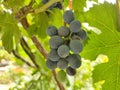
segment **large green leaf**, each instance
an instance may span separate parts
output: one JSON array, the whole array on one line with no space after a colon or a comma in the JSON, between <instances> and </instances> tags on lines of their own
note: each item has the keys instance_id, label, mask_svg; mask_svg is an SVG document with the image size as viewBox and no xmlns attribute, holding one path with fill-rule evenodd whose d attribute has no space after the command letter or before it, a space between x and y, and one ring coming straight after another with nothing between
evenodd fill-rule
<instances>
[{"instance_id":1,"label":"large green leaf","mask_svg":"<svg viewBox=\"0 0 120 90\"><path fill-rule=\"evenodd\" d=\"M12 14L7 13L3 13L1 14L0 15L0 24L2 35L2 39L1 37L3 45L5 49L9 52L11 52L13 48L13 35L16 42L16 46L18 42L20 37L20 32L17 26L17 24Z\"/></svg>"},{"instance_id":2,"label":"large green leaf","mask_svg":"<svg viewBox=\"0 0 120 90\"><path fill-rule=\"evenodd\" d=\"M97 34L93 32L90 33L88 37L89 37L88 43L85 47L83 52L81 53L82 57L87 58L93 60L100 54L104 54L108 56L109 58L109 62L107 63L101 64L96 67L95 68L93 76L94 78L94 82L100 81L101 80L105 80L105 82L103 86L103 90L120 90L120 32L118 32L117 27L117 20L116 9L115 5L110 4L106 2L103 4L96 5L83 15L81 15L79 19L81 19L83 23L85 21L89 23L90 25L95 27L99 29L102 32L99 34Z\"/></svg>"},{"instance_id":3,"label":"large green leaf","mask_svg":"<svg viewBox=\"0 0 120 90\"><path fill-rule=\"evenodd\" d=\"M35 16L33 20L34 24L29 27L28 30L30 34L31 35L35 34L39 36L41 38L45 38L46 36L46 29L48 25L48 17L46 13L44 11L43 13L39 13L39 14Z\"/></svg>"},{"instance_id":4,"label":"large green leaf","mask_svg":"<svg viewBox=\"0 0 120 90\"><path fill-rule=\"evenodd\" d=\"M76 18L77 19L80 14L84 12L84 8L86 5L86 0L73 0L72 3L72 9L74 10Z\"/></svg>"}]
</instances>

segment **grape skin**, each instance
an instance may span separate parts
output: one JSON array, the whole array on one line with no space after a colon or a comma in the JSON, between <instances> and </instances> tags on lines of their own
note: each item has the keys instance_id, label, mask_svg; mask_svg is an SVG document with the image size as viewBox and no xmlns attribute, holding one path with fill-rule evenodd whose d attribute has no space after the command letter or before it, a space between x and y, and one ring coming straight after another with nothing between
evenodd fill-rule
<instances>
[{"instance_id":1,"label":"grape skin","mask_svg":"<svg viewBox=\"0 0 120 90\"><path fill-rule=\"evenodd\" d=\"M54 62L49 59L47 59L46 64L46 65L48 68L53 70L53 69L57 68L57 62Z\"/></svg>"},{"instance_id":2,"label":"grape skin","mask_svg":"<svg viewBox=\"0 0 120 90\"><path fill-rule=\"evenodd\" d=\"M68 61L66 61L66 60L62 58L58 60L60 61L57 62L57 67L58 67L63 70L64 69L68 66Z\"/></svg>"},{"instance_id":3,"label":"grape skin","mask_svg":"<svg viewBox=\"0 0 120 90\"><path fill-rule=\"evenodd\" d=\"M57 5L53 8L57 8L62 9L63 8L61 2L57 2Z\"/></svg>"},{"instance_id":4,"label":"grape skin","mask_svg":"<svg viewBox=\"0 0 120 90\"><path fill-rule=\"evenodd\" d=\"M58 49L57 51L59 56L62 58L64 58L68 56L69 54L69 47L66 45L61 45Z\"/></svg>"},{"instance_id":5,"label":"grape skin","mask_svg":"<svg viewBox=\"0 0 120 90\"><path fill-rule=\"evenodd\" d=\"M59 36L55 35L57 36L52 36L50 40L49 41L50 47L53 49L57 49L60 45L64 44L64 40Z\"/></svg>"},{"instance_id":6,"label":"grape skin","mask_svg":"<svg viewBox=\"0 0 120 90\"><path fill-rule=\"evenodd\" d=\"M66 70L67 74L71 76L74 76L76 73L76 69L70 68L72 67L67 67Z\"/></svg>"},{"instance_id":7,"label":"grape skin","mask_svg":"<svg viewBox=\"0 0 120 90\"><path fill-rule=\"evenodd\" d=\"M80 31L81 29L81 25L80 21L76 20L72 21L70 24L70 28L71 32L75 33Z\"/></svg>"},{"instance_id":8,"label":"grape skin","mask_svg":"<svg viewBox=\"0 0 120 90\"><path fill-rule=\"evenodd\" d=\"M71 40L70 43L70 45L69 45L72 52L75 52L73 53L78 54L82 51L83 47L83 46L80 40Z\"/></svg>"},{"instance_id":9,"label":"grape skin","mask_svg":"<svg viewBox=\"0 0 120 90\"><path fill-rule=\"evenodd\" d=\"M61 26L58 30L58 35L62 36L66 36L65 37L69 35L70 31L69 28L65 27L66 26Z\"/></svg>"},{"instance_id":10,"label":"grape skin","mask_svg":"<svg viewBox=\"0 0 120 90\"><path fill-rule=\"evenodd\" d=\"M66 23L70 24L74 19L74 15L72 11L70 10L68 10L64 12L63 17L63 18L65 22Z\"/></svg>"},{"instance_id":11,"label":"grape skin","mask_svg":"<svg viewBox=\"0 0 120 90\"><path fill-rule=\"evenodd\" d=\"M53 49L52 48L49 54L48 53L48 58L52 61L58 61L60 58L57 52L57 50Z\"/></svg>"},{"instance_id":12,"label":"grape skin","mask_svg":"<svg viewBox=\"0 0 120 90\"><path fill-rule=\"evenodd\" d=\"M57 35L58 32L56 27L54 26L49 26L46 30L47 35L52 36Z\"/></svg>"},{"instance_id":13,"label":"grape skin","mask_svg":"<svg viewBox=\"0 0 120 90\"><path fill-rule=\"evenodd\" d=\"M83 30L79 30L81 31L77 33L80 37L81 40L85 40L87 37L87 33Z\"/></svg>"},{"instance_id":14,"label":"grape skin","mask_svg":"<svg viewBox=\"0 0 120 90\"><path fill-rule=\"evenodd\" d=\"M81 65L81 58L78 54L74 54L70 56L67 58L68 63L69 61L70 67L72 67L74 69L79 68Z\"/></svg>"}]
</instances>

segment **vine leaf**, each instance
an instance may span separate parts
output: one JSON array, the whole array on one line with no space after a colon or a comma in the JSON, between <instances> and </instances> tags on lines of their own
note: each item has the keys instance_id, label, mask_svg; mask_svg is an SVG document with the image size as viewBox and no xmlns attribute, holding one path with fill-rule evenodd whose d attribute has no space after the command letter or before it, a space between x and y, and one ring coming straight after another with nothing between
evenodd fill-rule
<instances>
[{"instance_id":1,"label":"vine leaf","mask_svg":"<svg viewBox=\"0 0 120 90\"><path fill-rule=\"evenodd\" d=\"M88 11L82 15L81 15L79 19L83 21L82 22L86 21L87 22L92 26L97 28L102 32L99 34L97 34L93 32L90 33L88 37L89 37L88 43L84 48L83 52L81 53L82 57L87 58L93 60L100 54L104 54L108 56L109 60L109 62L107 63L101 64L95 67L94 73L93 74L94 82L97 82L101 80L105 80L105 82L102 90L120 90L120 32L118 32L116 8L115 5L105 2L104 4L96 5Z\"/></svg>"},{"instance_id":2,"label":"vine leaf","mask_svg":"<svg viewBox=\"0 0 120 90\"><path fill-rule=\"evenodd\" d=\"M13 45L13 43L14 39L17 46L18 43L21 35L19 29L15 20L12 14L11 16L9 13L3 13L1 14L0 15L0 24L2 35L1 40L2 38L2 43L5 49L10 53L12 51L14 43Z\"/></svg>"}]
</instances>

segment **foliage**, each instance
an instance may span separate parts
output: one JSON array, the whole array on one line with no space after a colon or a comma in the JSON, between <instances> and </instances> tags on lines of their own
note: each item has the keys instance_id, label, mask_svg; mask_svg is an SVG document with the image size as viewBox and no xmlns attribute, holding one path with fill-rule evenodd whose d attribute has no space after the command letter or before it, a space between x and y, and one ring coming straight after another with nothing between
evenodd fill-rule
<instances>
[{"instance_id":1,"label":"foliage","mask_svg":"<svg viewBox=\"0 0 120 90\"><path fill-rule=\"evenodd\" d=\"M47 56L44 50L50 51L48 41L50 37L46 35L46 28L52 24L58 28L64 25L63 18L62 16L64 12L70 5L69 0L65 0L62 3L64 7L64 11L58 8L48 9L48 6L57 1L63 1L61 0L52 0L44 5L40 2L43 0L17 0L17 2L14 0L1 0L0 3L0 60L5 59L13 60L9 59L14 56L14 60L15 60L13 64L23 68L27 70L29 74L25 73L19 74L12 73L12 76L17 76L12 80L15 82L13 86L10 90L39 90L58 90L57 84L55 78L64 85L65 89L80 90L108 90L119 90L120 88L120 60L119 56L120 50L120 42L119 22L117 17L119 17L117 13L119 13L118 8L116 8L117 4L107 3L109 2L99 3L98 0L73 0L72 5L72 9L75 15L75 19L81 21L83 29L87 30L87 35L88 35L87 39L83 42L85 46L81 54L82 59L82 63L81 67L77 69L77 74L73 77L67 76L66 73L57 69L56 70L57 78L53 72L46 67L45 62ZM93 6L86 11L84 9L87 5L87 1L91 2L94 1ZM36 44L35 37L36 37L40 44ZM27 62L30 67L26 66ZM28 4L32 1L32 4Z\"/></svg>"}]
</instances>

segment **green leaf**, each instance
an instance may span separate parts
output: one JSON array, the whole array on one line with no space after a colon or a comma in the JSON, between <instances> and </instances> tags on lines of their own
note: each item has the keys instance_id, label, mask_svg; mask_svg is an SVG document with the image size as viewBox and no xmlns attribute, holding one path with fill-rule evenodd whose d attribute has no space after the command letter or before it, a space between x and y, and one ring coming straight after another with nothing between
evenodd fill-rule
<instances>
[{"instance_id":1,"label":"green leaf","mask_svg":"<svg viewBox=\"0 0 120 90\"><path fill-rule=\"evenodd\" d=\"M98 55L100 54L104 54L108 56L109 60L109 62L107 63L101 64L96 67L95 68L93 76L94 78L94 82L100 81L101 80L105 80L105 84L103 85L103 89L101 90L120 90L120 32L117 31L117 21L116 10L115 5L110 4L105 2L104 4L96 5L83 15L84 16L84 21L88 22L90 25L95 27L99 29L102 32L99 34L97 34L93 32L90 33L88 37L89 37L88 43L84 48L83 52L81 53L82 57L87 58L93 60L95 60ZM83 17L81 17L82 18L83 20Z\"/></svg>"},{"instance_id":2,"label":"green leaf","mask_svg":"<svg viewBox=\"0 0 120 90\"><path fill-rule=\"evenodd\" d=\"M60 70L57 74L57 79L61 82L65 82L67 79L66 72L62 70Z\"/></svg>"},{"instance_id":3,"label":"green leaf","mask_svg":"<svg viewBox=\"0 0 120 90\"><path fill-rule=\"evenodd\" d=\"M64 24L62 13L59 9L53 9L51 12L50 16L49 14L50 24L56 26L58 28L61 26L65 25Z\"/></svg>"},{"instance_id":4,"label":"green leaf","mask_svg":"<svg viewBox=\"0 0 120 90\"><path fill-rule=\"evenodd\" d=\"M13 48L13 37L14 37L16 44L16 46L19 41L21 35L19 29L18 29L16 21L14 19L13 15L12 15L8 13L3 13L1 14L0 15L0 24L2 35L2 42L5 49L9 52L11 52Z\"/></svg>"},{"instance_id":5,"label":"green leaf","mask_svg":"<svg viewBox=\"0 0 120 90\"><path fill-rule=\"evenodd\" d=\"M46 29L48 25L48 17L46 13L44 12L42 13L41 13L38 15L36 15L33 21L34 22L36 23L33 25L32 24L31 31L33 28L33 35L35 33L37 35L41 38L45 38L46 36Z\"/></svg>"},{"instance_id":6,"label":"green leaf","mask_svg":"<svg viewBox=\"0 0 120 90\"><path fill-rule=\"evenodd\" d=\"M39 52L36 52L35 55L36 62L40 68L40 69L46 73L48 71L50 70L46 67L46 62L45 58L43 58L42 54L41 56Z\"/></svg>"},{"instance_id":7,"label":"green leaf","mask_svg":"<svg viewBox=\"0 0 120 90\"><path fill-rule=\"evenodd\" d=\"M72 7L74 11L76 18L76 20L78 16L79 18L79 15L82 15L80 14L84 12L84 8L86 5L86 0L73 0L72 5ZM79 2L79 3L78 4L78 2Z\"/></svg>"},{"instance_id":8,"label":"green leaf","mask_svg":"<svg viewBox=\"0 0 120 90\"><path fill-rule=\"evenodd\" d=\"M69 0L64 0L64 7L68 7L69 3Z\"/></svg>"},{"instance_id":9,"label":"green leaf","mask_svg":"<svg viewBox=\"0 0 120 90\"><path fill-rule=\"evenodd\" d=\"M24 1L22 0L17 0L17 3L16 0L6 0L8 1L4 2L5 7L8 8L12 8L12 11L15 12L16 12L24 5Z\"/></svg>"},{"instance_id":10,"label":"green leaf","mask_svg":"<svg viewBox=\"0 0 120 90\"><path fill-rule=\"evenodd\" d=\"M8 32L7 31L3 34L3 36L2 36L2 43L3 43L4 48L10 53L12 51L13 48L13 37L12 36L13 36L13 33L11 31L8 30ZM7 29L7 28L6 28ZM8 33L9 32L9 33Z\"/></svg>"}]
</instances>

